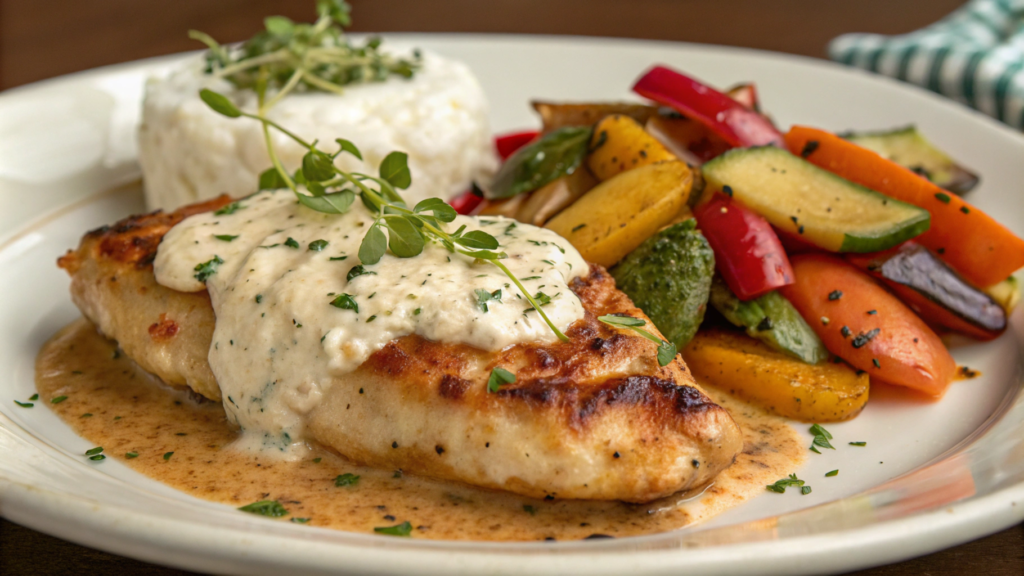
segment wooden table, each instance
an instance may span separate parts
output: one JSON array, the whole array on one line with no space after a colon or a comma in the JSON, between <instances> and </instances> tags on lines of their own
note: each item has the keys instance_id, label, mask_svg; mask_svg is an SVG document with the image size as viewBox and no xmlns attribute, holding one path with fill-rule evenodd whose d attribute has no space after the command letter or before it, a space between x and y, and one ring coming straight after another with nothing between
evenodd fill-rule
<instances>
[{"instance_id":1,"label":"wooden table","mask_svg":"<svg viewBox=\"0 0 1024 576\"><path fill-rule=\"evenodd\" d=\"M686 41L741 46L822 57L828 40L841 33L857 31L891 34L904 33L937 20L961 4L960 0L860 0L853 2L818 0L473 0L430 2L422 0L352 0L356 31L489 32L611 36ZM0 89L98 66L198 48L184 33L191 28L200 29L223 41L243 40L260 28L264 15L281 14L297 20L311 20L313 2L276 0L176 0L170 2L147 0L105 0L98 2L39 0L0 3ZM0 520L0 574L36 575L78 573L164 575L188 573L91 550ZM994 576L1024 575L1024 524L994 535L926 557L856 573L861 576L984 574Z\"/></svg>"}]
</instances>

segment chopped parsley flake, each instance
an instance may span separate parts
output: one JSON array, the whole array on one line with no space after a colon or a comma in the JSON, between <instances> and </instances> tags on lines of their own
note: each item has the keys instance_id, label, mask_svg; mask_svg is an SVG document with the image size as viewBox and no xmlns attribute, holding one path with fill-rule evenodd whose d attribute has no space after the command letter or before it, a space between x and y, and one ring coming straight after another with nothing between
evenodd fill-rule
<instances>
[{"instance_id":1,"label":"chopped parsley flake","mask_svg":"<svg viewBox=\"0 0 1024 576\"><path fill-rule=\"evenodd\" d=\"M127 452L124 456L128 459L132 459L138 457L138 453L133 451L131 452Z\"/></svg>"},{"instance_id":2,"label":"chopped parsley flake","mask_svg":"<svg viewBox=\"0 0 1024 576\"><path fill-rule=\"evenodd\" d=\"M949 204L951 200L950 196L948 194L940 192L935 194L935 198L942 202L946 204Z\"/></svg>"},{"instance_id":3,"label":"chopped parsley flake","mask_svg":"<svg viewBox=\"0 0 1024 576\"><path fill-rule=\"evenodd\" d=\"M505 369L500 367L495 367L490 374L488 382L488 393L496 393L502 385L509 384L516 382L516 376L512 373Z\"/></svg>"},{"instance_id":4,"label":"chopped parsley flake","mask_svg":"<svg viewBox=\"0 0 1024 576\"><path fill-rule=\"evenodd\" d=\"M163 458L165 461L170 460L174 453L175 452L171 451L163 454Z\"/></svg>"},{"instance_id":5,"label":"chopped parsley flake","mask_svg":"<svg viewBox=\"0 0 1024 576\"><path fill-rule=\"evenodd\" d=\"M220 235L213 235L216 239L227 242L230 242L239 237L239 235L231 235L224 234Z\"/></svg>"},{"instance_id":6,"label":"chopped parsley flake","mask_svg":"<svg viewBox=\"0 0 1024 576\"><path fill-rule=\"evenodd\" d=\"M394 536L406 537L410 535L412 528L411 522L406 521L398 525L387 527L375 527L374 532L376 533Z\"/></svg>"},{"instance_id":7,"label":"chopped parsley flake","mask_svg":"<svg viewBox=\"0 0 1024 576\"><path fill-rule=\"evenodd\" d=\"M336 308L352 310L358 313L359 311L358 304L350 294L340 294L329 303Z\"/></svg>"},{"instance_id":8,"label":"chopped parsley flake","mask_svg":"<svg viewBox=\"0 0 1024 576\"><path fill-rule=\"evenodd\" d=\"M827 477L833 477L838 475L839 471L838 469L827 472L825 475Z\"/></svg>"},{"instance_id":9,"label":"chopped parsley flake","mask_svg":"<svg viewBox=\"0 0 1024 576\"><path fill-rule=\"evenodd\" d=\"M223 215L229 215L244 207L238 202L232 202L215 211L214 214L218 216Z\"/></svg>"},{"instance_id":10,"label":"chopped parsley flake","mask_svg":"<svg viewBox=\"0 0 1024 576\"><path fill-rule=\"evenodd\" d=\"M269 517L281 517L287 515L288 511L276 500L263 500L238 508L238 510L249 513L261 515Z\"/></svg>"},{"instance_id":11,"label":"chopped parsley flake","mask_svg":"<svg viewBox=\"0 0 1024 576\"><path fill-rule=\"evenodd\" d=\"M291 237L288 237L284 244L286 246L294 249L298 249L300 246L298 242Z\"/></svg>"},{"instance_id":12,"label":"chopped parsley flake","mask_svg":"<svg viewBox=\"0 0 1024 576\"><path fill-rule=\"evenodd\" d=\"M834 301L838 300L843 296L843 292L839 290L835 290L831 292L830 292L828 296L829 301Z\"/></svg>"},{"instance_id":13,"label":"chopped parsley flake","mask_svg":"<svg viewBox=\"0 0 1024 576\"><path fill-rule=\"evenodd\" d=\"M849 442L849 445L854 446L862 446L860 447L866 446L866 442L864 441L858 441L856 442Z\"/></svg>"},{"instance_id":14,"label":"chopped parsley flake","mask_svg":"<svg viewBox=\"0 0 1024 576\"><path fill-rule=\"evenodd\" d=\"M353 486L357 485L360 479L360 476L349 473L345 473L336 477L334 483L335 487L340 487Z\"/></svg>"},{"instance_id":15,"label":"chopped parsley flake","mask_svg":"<svg viewBox=\"0 0 1024 576\"><path fill-rule=\"evenodd\" d=\"M329 260L332 261L342 261L347 259L349 257L346 255L342 255L344 256L330 257Z\"/></svg>"},{"instance_id":16,"label":"chopped parsley flake","mask_svg":"<svg viewBox=\"0 0 1024 576\"><path fill-rule=\"evenodd\" d=\"M786 489L791 486L800 487L804 486L805 482L797 478L796 474L790 474L789 477L779 480L772 484L766 486L767 490L779 493L785 493Z\"/></svg>"},{"instance_id":17,"label":"chopped parsley flake","mask_svg":"<svg viewBox=\"0 0 1024 576\"><path fill-rule=\"evenodd\" d=\"M212 259L196 265L194 270L197 273L193 276L200 282L205 282L211 276L216 273L217 269L224 261L219 256L215 255Z\"/></svg>"},{"instance_id":18,"label":"chopped parsley flake","mask_svg":"<svg viewBox=\"0 0 1024 576\"><path fill-rule=\"evenodd\" d=\"M87 450L84 454L88 456L99 454L103 452L103 447L94 447L94 448Z\"/></svg>"},{"instance_id":19,"label":"chopped parsley flake","mask_svg":"<svg viewBox=\"0 0 1024 576\"><path fill-rule=\"evenodd\" d=\"M500 289L490 292L483 289L475 289L475 293L477 297L477 305L485 313L489 311L487 302L492 301L501 302L502 294Z\"/></svg>"},{"instance_id":20,"label":"chopped parsley flake","mask_svg":"<svg viewBox=\"0 0 1024 576\"><path fill-rule=\"evenodd\" d=\"M828 441L834 438L829 432L818 424L814 424L809 428L810 433L814 435L814 438L811 449L816 452L821 453L813 448L816 446L828 449L835 449Z\"/></svg>"},{"instance_id":21,"label":"chopped parsley flake","mask_svg":"<svg viewBox=\"0 0 1024 576\"><path fill-rule=\"evenodd\" d=\"M801 487L801 494L804 495L811 494L812 490L811 486L807 485L805 485Z\"/></svg>"},{"instance_id":22,"label":"chopped parsley flake","mask_svg":"<svg viewBox=\"0 0 1024 576\"><path fill-rule=\"evenodd\" d=\"M371 274L376 275L376 272L369 271L365 270L364 266L360 265L357 265L352 268L349 271L346 278L347 282L351 282L355 278L362 275Z\"/></svg>"},{"instance_id":23,"label":"chopped parsley flake","mask_svg":"<svg viewBox=\"0 0 1024 576\"><path fill-rule=\"evenodd\" d=\"M14 403L20 407L25 408L31 408L35 405L34 404L30 402L21 402L17 400L14 400Z\"/></svg>"},{"instance_id":24,"label":"chopped parsley flake","mask_svg":"<svg viewBox=\"0 0 1024 576\"><path fill-rule=\"evenodd\" d=\"M319 252L329 245L329 241L322 239L311 241L308 246L308 250L313 251Z\"/></svg>"},{"instance_id":25,"label":"chopped parsley flake","mask_svg":"<svg viewBox=\"0 0 1024 576\"><path fill-rule=\"evenodd\" d=\"M66 395L60 395L62 396L58 396L51 399L51 403L54 404L58 404L64 401L68 398Z\"/></svg>"}]
</instances>

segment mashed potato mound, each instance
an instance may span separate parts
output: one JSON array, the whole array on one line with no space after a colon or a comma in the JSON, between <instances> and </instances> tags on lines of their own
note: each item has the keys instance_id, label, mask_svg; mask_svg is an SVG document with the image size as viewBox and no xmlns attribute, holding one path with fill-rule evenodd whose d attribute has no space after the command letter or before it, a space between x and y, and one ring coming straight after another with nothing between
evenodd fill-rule
<instances>
[{"instance_id":1,"label":"mashed potato mound","mask_svg":"<svg viewBox=\"0 0 1024 576\"><path fill-rule=\"evenodd\" d=\"M490 135L487 100L476 78L465 65L428 52L423 54L423 67L410 79L393 77L384 82L346 86L343 95L320 92L291 92L271 109L269 117L308 141L319 140L321 150L336 152L335 138L349 139L361 149L363 162L346 153L337 158L338 167L375 174L383 158L394 149L408 153L413 185L401 193L410 204L428 197L448 198L467 188L473 179L486 178L498 165ZM148 81L139 136L139 158L143 173L148 207L170 209L225 193L236 197L256 192L259 173L271 166L259 122L251 119L223 117L209 109L197 95L202 87L224 94L245 111L256 112L256 94L251 90L239 90L226 81L204 74L202 58L198 57L166 78ZM275 149L289 172L299 167L305 150L290 139L272 130Z\"/></svg>"}]
</instances>

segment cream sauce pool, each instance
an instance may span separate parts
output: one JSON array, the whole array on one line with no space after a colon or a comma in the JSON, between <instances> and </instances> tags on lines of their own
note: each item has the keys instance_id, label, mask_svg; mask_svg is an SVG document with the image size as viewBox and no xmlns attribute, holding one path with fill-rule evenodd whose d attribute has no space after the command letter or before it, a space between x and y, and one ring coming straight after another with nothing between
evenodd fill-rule
<instances>
[{"instance_id":1,"label":"cream sauce pool","mask_svg":"<svg viewBox=\"0 0 1024 576\"><path fill-rule=\"evenodd\" d=\"M358 258L360 244L375 218L359 201L344 215L323 214L300 205L290 190L260 192L217 211L191 216L171 229L162 241L154 265L157 282L184 293L208 289L217 320L208 360L219 384L228 417L245 431L243 445L254 448L276 448L298 458L305 454L305 418L327 393L334 377L352 372L389 341L412 333L439 342L467 344L482 350L496 351L518 343L555 341L555 335L504 272L493 264L455 253L429 241L420 256L400 259L387 252L378 264L362 266ZM489 219L460 216L446 226L447 230L484 231L497 238L508 258L502 260L535 298L551 298L542 309L562 331L584 315L582 304L568 286L573 278L589 273L589 266L569 243L550 231L498 217Z\"/></svg>"},{"instance_id":2,"label":"cream sauce pool","mask_svg":"<svg viewBox=\"0 0 1024 576\"><path fill-rule=\"evenodd\" d=\"M760 494L775 498L764 487L797 470L807 451L803 441L786 421L711 388L705 391L730 412L743 432L744 448L734 464L701 493L684 493L643 505L593 501L543 500L357 466L317 446L296 459L284 460L271 454L230 448L238 434L229 423L220 404L196 401L185 393L168 388L136 366L86 320L78 320L61 331L44 346L37 359L36 378L41 401L79 434L103 450L103 455L121 461L141 473L197 497L238 507L264 500L277 500L289 513L276 521L298 520L308 525L372 534L374 528L411 523L413 538L492 541L573 540L597 534L620 537L670 531L698 522ZM360 477L354 484L336 487L336 479L346 473ZM81 456L85 465L101 467L108 464ZM61 395L67 398L54 405L51 400Z\"/></svg>"}]
</instances>

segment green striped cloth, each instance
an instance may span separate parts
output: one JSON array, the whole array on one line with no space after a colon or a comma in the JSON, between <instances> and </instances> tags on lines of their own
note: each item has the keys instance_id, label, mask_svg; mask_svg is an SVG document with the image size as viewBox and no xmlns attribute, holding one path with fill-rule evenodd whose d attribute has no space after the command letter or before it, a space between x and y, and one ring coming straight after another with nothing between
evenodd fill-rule
<instances>
[{"instance_id":1,"label":"green striped cloth","mask_svg":"<svg viewBox=\"0 0 1024 576\"><path fill-rule=\"evenodd\" d=\"M970 106L1019 129L1024 129L1024 0L972 0L942 20L918 31L898 36L886 36L871 34L847 34L834 39L829 46L829 57L835 61L883 74L916 84Z\"/></svg>"}]
</instances>

